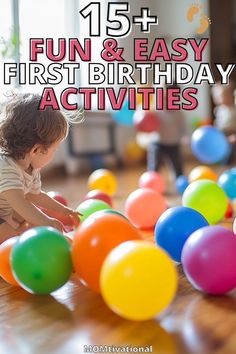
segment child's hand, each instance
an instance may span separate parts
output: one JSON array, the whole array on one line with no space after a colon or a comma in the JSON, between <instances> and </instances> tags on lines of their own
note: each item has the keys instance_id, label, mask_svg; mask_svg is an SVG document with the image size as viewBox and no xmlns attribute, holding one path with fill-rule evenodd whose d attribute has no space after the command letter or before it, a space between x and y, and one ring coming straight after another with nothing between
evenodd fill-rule
<instances>
[{"instance_id":1,"label":"child's hand","mask_svg":"<svg viewBox=\"0 0 236 354\"><path fill-rule=\"evenodd\" d=\"M49 218L50 222L50 226L56 229L60 232L63 233L64 229L64 227L62 223L56 219L52 218Z\"/></svg>"},{"instance_id":2,"label":"child's hand","mask_svg":"<svg viewBox=\"0 0 236 354\"><path fill-rule=\"evenodd\" d=\"M73 221L76 227L77 226L80 224L80 216L82 216L82 214L80 212L76 211L73 210L68 208L68 214L69 216Z\"/></svg>"}]
</instances>

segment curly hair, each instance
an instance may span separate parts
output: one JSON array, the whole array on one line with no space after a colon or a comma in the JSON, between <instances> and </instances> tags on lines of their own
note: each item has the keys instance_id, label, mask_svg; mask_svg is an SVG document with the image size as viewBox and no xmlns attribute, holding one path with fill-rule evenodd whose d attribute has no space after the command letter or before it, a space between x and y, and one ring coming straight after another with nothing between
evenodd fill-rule
<instances>
[{"instance_id":1,"label":"curly hair","mask_svg":"<svg viewBox=\"0 0 236 354\"><path fill-rule=\"evenodd\" d=\"M39 110L39 106L41 98L40 95L34 94L14 94L6 106L3 115L0 120L0 149L5 153L16 160L23 159L28 152L37 144L41 144L46 149L56 142L65 138L68 133L70 119L58 110L54 110L50 107L48 107L44 110Z\"/></svg>"}]
</instances>

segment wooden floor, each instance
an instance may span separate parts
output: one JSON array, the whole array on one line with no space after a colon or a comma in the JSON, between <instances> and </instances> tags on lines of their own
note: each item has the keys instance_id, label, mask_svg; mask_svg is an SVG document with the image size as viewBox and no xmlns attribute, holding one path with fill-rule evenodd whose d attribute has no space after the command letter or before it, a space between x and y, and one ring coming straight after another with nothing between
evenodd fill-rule
<instances>
[{"instance_id":1,"label":"wooden floor","mask_svg":"<svg viewBox=\"0 0 236 354\"><path fill-rule=\"evenodd\" d=\"M0 354L81 354L85 352L84 346L89 345L140 346L144 347L152 346L152 352L159 354L183 354L187 353L206 354L236 354L236 294L219 297L207 296L193 289L182 273L179 265L179 289L173 304L159 318L144 322L134 322L125 320L112 313L103 302L100 296L82 286L75 277L62 288L49 296L40 296L32 295L20 289L10 286L0 279ZM67 178L58 172L55 179L44 178L45 191L56 190L62 192L68 199L72 208L80 203L87 190L86 178ZM139 175L143 172L141 168L116 173L119 185L119 190L115 199L116 209L123 211L123 203L128 194L136 188ZM174 194L168 193L167 198L170 205L180 204L180 198ZM149 241L153 239L153 233L148 233L144 235ZM171 179L169 175L169 190L171 193ZM232 228L232 220L226 225ZM93 348L99 353L98 348Z\"/></svg>"}]
</instances>

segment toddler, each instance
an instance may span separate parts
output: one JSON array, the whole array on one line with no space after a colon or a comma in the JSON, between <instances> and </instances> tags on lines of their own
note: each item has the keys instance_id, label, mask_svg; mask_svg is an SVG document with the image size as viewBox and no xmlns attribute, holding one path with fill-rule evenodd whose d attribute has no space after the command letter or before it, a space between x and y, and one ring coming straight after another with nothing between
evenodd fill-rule
<instances>
[{"instance_id":1,"label":"toddler","mask_svg":"<svg viewBox=\"0 0 236 354\"><path fill-rule=\"evenodd\" d=\"M158 133L158 141L150 143L148 148L147 159L147 170L152 171L158 171L163 161L163 159L167 158L171 164L174 170L176 177L183 174L183 169L180 148L181 139L185 137L186 139L188 136L188 128L184 116L180 110L176 111L164 110L157 112L160 125ZM170 88L175 89L179 89L179 86L175 84L166 86L166 89Z\"/></svg>"},{"instance_id":2,"label":"toddler","mask_svg":"<svg viewBox=\"0 0 236 354\"><path fill-rule=\"evenodd\" d=\"M48 107L42 111L38 109L40 101L40 96L33 94L14 95L6 106L5 111L0 120L0 243L10 237L17 235L31 227L38 226L51 226L62 232L64 228L61 222L54 218L49 217L39 209L41 207L68 216L73 220L75 224L79 224L79 213L57 202L41 190L40 170L52 160L55 152L61 143L67 136L69 125L69 121L60 111L56 111Z\"/></svg>"}]
</instances>

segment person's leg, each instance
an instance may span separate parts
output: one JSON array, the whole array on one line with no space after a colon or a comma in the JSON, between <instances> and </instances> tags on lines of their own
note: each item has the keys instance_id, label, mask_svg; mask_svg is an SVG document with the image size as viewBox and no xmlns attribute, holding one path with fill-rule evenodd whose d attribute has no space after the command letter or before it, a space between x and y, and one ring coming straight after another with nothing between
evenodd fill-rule
<instances>
[{"instance_id":1,"label":"person's leg","mask_svg":"<svg viewBox=\"0 0 236 354\"><path fill-rule=\"evenodd\" d=\"M160 144L156 142L151 142L153 143L149 144L147 154L147 170L150 171L158 171L160 168L162 161L162 150Z\"/></svg>"},{"instance_id":2,"label":"person's leg","mask_svg":"<svg viewBox=\"0 0 236 354\"><path fill-rule=\"evenodd\" d=\"M166 149L166 153L173 167L176 177L183 175L182 159L180 149L181 148L177 145L173 145L175 146L168 146Z\"/></svg>"}]
</instances>

